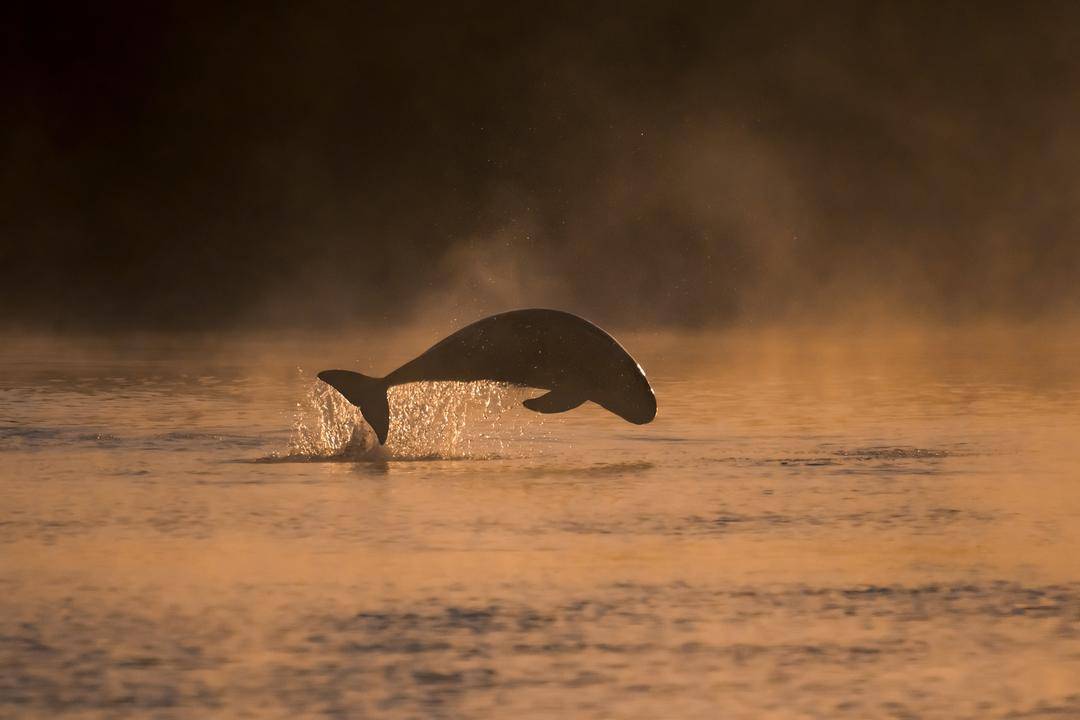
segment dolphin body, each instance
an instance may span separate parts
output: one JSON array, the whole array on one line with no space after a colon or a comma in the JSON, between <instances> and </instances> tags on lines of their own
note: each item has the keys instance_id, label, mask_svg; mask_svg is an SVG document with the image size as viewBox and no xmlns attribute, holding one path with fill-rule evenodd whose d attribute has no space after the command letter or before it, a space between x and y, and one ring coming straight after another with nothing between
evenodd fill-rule
<instances>
[{"instance_id":1,"label":"dolphin body","mask_svg":"<svg viewBox=\"0 0 1080 720\"><path fill-rule=\"evenodd\" d=\"M381 379L345 370L324 370L317 377L332 386L360 410L382 444L386 441L390 422L387 392L391 386L423 381L491 381L548 390L546 394L523 401L524 406L539 413L557 413L571 410L590 400L633 424L646 424L656 416L656 397L641 367L616 340L595 325L570 313L547 309L523 309L493 315L462 328Z\"/></svg>"}]
</instances>

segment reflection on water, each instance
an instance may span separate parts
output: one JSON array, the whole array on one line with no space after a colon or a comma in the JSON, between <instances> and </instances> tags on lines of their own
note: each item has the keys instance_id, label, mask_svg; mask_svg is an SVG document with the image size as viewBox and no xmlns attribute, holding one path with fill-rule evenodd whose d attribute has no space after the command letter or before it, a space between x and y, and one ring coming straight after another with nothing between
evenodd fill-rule
<instances>
[{"instance_id":1,"label":"reflection on water","mask_svg":"<svg viewBox=\"0 0 1080 720\"><path fill-rule=\"evenodd\" d=\"M537 416L519 405L531 392L488 384L396 387L391 399L398 424L380 449L353 408L309 378L335 352L368 357L334 339L240 343L219 354L148 344L129 354L23 345L0 356L0 718L550 717L687 718L742 717L1080 717L1080 384L1077 345L1015 337L795 340L762 335L626 338L653 375L662 413L651 426L632 427L590 406L562 416ZM393 347L362 365L393 367Z\"/></svg>"}]
</instances>

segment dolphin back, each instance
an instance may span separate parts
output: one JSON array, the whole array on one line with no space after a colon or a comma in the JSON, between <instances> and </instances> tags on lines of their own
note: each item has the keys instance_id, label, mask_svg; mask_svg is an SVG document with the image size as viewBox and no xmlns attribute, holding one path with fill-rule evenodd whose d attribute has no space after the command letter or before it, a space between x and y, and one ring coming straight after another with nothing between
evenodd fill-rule
<instances>
[{"instance_id":1,"label":"dolphin back","mask_svg":"<svg viewBox=\"0 0 1080 720\"><path fill-rule=\"evenodd\" d=\"M320 371L318 377L336 389L358 408L384 444L389 430L388 387L423 381L471 382L484 380L546 390L546 394L522 402L527 409L542 413L562 413L591 401L633 424L646 424L656 416L656 397L641 367L613 337L589 321L564 311L536 308L509 311L481 319L449 335L412 360L380 379L345 370Z\"/></svg>"}]
</instances>

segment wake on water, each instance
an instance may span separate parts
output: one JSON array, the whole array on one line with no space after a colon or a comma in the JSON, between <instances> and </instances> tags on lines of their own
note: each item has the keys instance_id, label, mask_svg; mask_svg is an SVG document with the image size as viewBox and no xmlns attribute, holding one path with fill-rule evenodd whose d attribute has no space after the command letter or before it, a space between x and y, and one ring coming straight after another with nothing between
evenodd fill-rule
<instances>
[{"instance_id":1,"label":"wake on water","mask_svg":"<svg viewBox=\"0 0 1080 720\"><path fill-rule=\"evenodd\" d=\"M286 451L263 459L268 462L379 461L391 459L485 459L505 457L523 449L529 440L543 439L543 416L521 409L521 402L532 393L527 389L489 381L469 382L423 382L391 387L389 393L392 422L387 444L381 447L359 410L326 383L312 379L308 384L303 398L296 403L292 432Z\"/></svg>"}]
</instances>

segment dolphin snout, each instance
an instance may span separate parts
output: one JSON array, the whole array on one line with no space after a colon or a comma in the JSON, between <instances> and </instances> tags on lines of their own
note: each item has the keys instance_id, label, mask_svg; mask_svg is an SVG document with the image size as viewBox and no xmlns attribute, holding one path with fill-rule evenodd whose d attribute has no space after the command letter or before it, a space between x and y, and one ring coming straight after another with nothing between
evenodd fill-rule
<instances>
[{"instance_id":1,"label":"dolphin snout","mask_svg":"<svg viewBox=\"0 0 1080 720\"><path fill-rule=\"evenodd\" d=\"M634 411L622 416L628 421L634 424L642 425L650 422L655 418L657 411L657 405L655 397L651 389L646 396Z\"/></svg>"}]
</instances>

